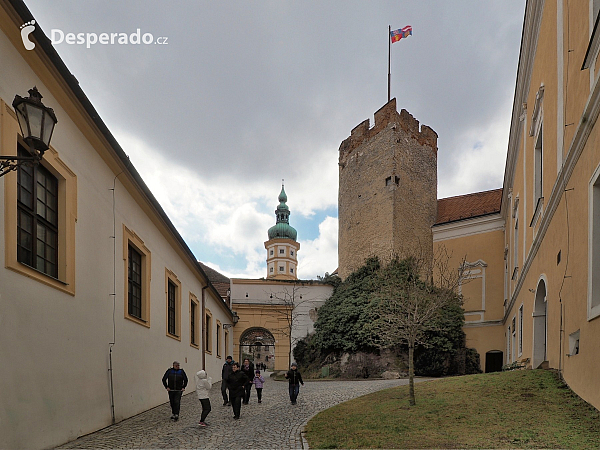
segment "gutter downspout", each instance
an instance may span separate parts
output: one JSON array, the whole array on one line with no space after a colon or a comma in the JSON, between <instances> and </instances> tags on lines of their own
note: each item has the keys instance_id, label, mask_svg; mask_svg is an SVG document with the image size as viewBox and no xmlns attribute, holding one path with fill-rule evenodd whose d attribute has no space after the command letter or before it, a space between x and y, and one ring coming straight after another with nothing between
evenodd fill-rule
<instances>
[{"instance_id":1,"label":"gutter downspout","mask_svg":"<svg viewBox=\"0 0 600 450\"><path fill-rule=\"evenodd\" d=\"M201 352L202 370L206 370L206 361L205 363L206 355L205 351L206 347L206 331L205 326L206 328L205 316L206 318L205 309L205 291L208 287L208 285L202 288L201 295L201 308L202 326L201 328L202 332L202 336L201 341L202 345Z\"/></svg>"}]
</instances>

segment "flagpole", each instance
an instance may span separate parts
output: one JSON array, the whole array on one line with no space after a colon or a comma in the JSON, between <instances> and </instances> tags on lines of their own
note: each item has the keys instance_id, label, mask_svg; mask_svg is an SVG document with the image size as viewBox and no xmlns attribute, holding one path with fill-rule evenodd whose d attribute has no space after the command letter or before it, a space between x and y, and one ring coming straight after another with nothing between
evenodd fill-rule
<instances>
[{"instance_id":1,"label":"flagpole","mask_svg":"<svg viewBox=\"0 0 600 450\"><path fill-rule=\"evenodd\" d=\"M391 25L389 25L388 28L388 102L390 101L391 89L390 90L391 82Z\"/></svg>"}]
</instances>

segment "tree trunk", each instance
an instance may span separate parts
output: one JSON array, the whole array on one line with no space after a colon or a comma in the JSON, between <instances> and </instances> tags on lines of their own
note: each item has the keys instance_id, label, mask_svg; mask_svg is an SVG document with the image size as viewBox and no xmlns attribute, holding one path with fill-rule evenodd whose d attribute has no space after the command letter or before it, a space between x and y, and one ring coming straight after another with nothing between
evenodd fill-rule
<instances>
[{"instance_id":1,"label":"tree trunk","mask_svg":"<svg viewBox=\"0 0 600 450\"><path fill-rule=\"evenodd\" d=\"M409 358L409 405L414 407L415 403L414 382L414 343L409 343L408 350L409 348L408 360Z\"/></svg>"}]
</instances>

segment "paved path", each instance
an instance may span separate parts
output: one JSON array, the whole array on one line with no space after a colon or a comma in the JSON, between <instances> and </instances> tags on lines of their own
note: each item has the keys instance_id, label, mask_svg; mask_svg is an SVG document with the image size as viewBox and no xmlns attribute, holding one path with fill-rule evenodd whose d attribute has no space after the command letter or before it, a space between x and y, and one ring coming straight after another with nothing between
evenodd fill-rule
<instances>
[{"instance_id":1,"label":"paved path","mask_svg":"<svg viewBox=\"0 0 600 450\"><path fill-rule=\"evenodd\" d=\"M155 408L102 430L83 437L59 447L63 449L72 448L108 448L112 449L137 448L176 448L299 449L303 448L301 432L308 420L317 413L338 403L386 388L407 384L407 380L314 381L307 381L301 389L296 405L290 405L287 382L268 380L264 386L262 404L257 404L256 393L253 387L249 405L242 405L241 420L234 420L231 407L222 406L220 383L214 385L210 395L212 410L207 419L208 427L202 428L197 425L201 411L201 406L194 392L183 397L179 422L173 422L169 419L171 414L168 402Z\"/></svg>"}]
</instances>

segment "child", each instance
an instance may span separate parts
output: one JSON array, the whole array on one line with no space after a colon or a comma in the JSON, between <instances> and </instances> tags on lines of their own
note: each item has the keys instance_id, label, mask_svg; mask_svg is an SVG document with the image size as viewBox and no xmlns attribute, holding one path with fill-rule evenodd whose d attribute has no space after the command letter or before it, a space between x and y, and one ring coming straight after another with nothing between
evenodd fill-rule
<instances>
[{"instance_id":1,"label":"child","mask_svg":"<svg viewBox=\"0 0 600 450\"><path fill-rule=\"evenodd\" d=\"M200 370L195 374L196 388L197 396L201 403L202 407L202 412L200 422L197 424L202 427L207 427L205 420L211 410L211 406L209 396L209 391L212 386L212 378L207 376L207 374L204 370Z\"/></svg>"},{"instance_id":2,"label":"child","mask_svg":"<svg viewBox=\"0 0 600 450\"><path fill-rule=\"evenodd\" d=\"M255 375L253 381L252 381L255 386L257 394L258 399L258 403L261 403L262 393L263 387L265 382L264 377L260 374L260 370L256 370Z\"/></svg>"}]
</instances>

